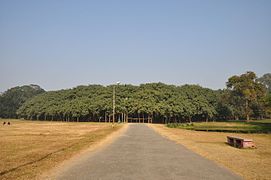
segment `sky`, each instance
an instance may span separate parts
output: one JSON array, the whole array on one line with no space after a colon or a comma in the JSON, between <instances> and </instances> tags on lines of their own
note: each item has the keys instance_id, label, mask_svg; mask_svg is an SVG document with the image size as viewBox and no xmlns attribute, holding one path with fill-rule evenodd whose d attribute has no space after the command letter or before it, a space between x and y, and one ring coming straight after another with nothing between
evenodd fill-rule
<instances>
[{"instance_id":1,"label":"sky","mask_svg":"<svg viewBox=\"0 0 271 180\"><path fill-rule=\"evenodd\" d=\"M230 76L239 75L248 71L253 71L259 76L271 72L271 0L145 0L100 0L94 1L88 0L84 1L80 0L32 0L0 0L0 93L14 86L29 84L37 84L46 90L55 90L75 87L79 85L98 84L106 85L113 84L119 81L123 84L138 84L150 82L160 82L177 85L190 84L195 84L214 89L225 88L225 83Z\"/></svg>"}]
</instances>

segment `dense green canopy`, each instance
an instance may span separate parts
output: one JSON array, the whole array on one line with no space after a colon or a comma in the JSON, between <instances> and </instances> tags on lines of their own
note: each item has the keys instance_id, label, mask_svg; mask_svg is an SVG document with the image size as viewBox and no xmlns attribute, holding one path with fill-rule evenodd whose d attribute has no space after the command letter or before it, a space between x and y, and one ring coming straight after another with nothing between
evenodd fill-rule
<instances>
[{"instance_id":1,"label":"dense green canopy","mask_svg":"<svg viewBox=\"0 0 271 180\"><path fill-rule=\"evenodd\" d=\"M25 101L38 94L45 92L44 90L37 85L35 85L31 84L33 85L18 86L10 89L0 95L0 117L9 118L13 118L17 117L16 112L17 110Z\"/></svg>"},{"instance_id":2,"label":"dense green canopy","mask_svg":"<svg viewBox=\"0 0 271 180\"><path fill-rule=\"evenodd\" d=\"M124 114L130 117L153 117L157 122L172 121L179 121L193 119L195 120L212 118L216 113L217 92L207 88L203 88L197 85L188 85L180 86L168 85L161 83L151 83L138 86L128 85L116 85L116 111L117 115ZM72 89L47 92L37 96L27 102L18 110L18 114L22 117L29 119L58 119L70 121L72 120L91 121L104 120L112 114L112 98L113 86L90 85L88 86L79 86Z\"/></svg>"},{"instance_id":3,"label":"dense green canopy","mask_svg":"<svg viewBox=\"0 0 271 180\"><path fill-rule=\"evenodd\" d=\"M156 122L164 123L173 122L186 122L199 121L218 120L259 118L270 117L271 110L270 93L265 91L269 87L266 80L264 84L261 78L257 79L256 74L252 72L248 72L239 76L237 75L230 77L227 83L227 89L221 90L214 90L202 87L198 85L184 85L182 86L168 85L161 83L152 83L142 84L138 86L130 85L112 85L108 86L97 85L79 86L72 89L45 92L37 86L30 86L16 87L9 90L0 96L0 117L16 117L15 112L17 109L17 115L21 118L37 120L52 120L75 121L112 121L113 106L112 102L113 96L113 86L116 88L116 120L130 118L149 118Z\"/></svg>"},{"instance_id":4,"label":"dense green canopy","mask_svg":"<svg viewBox=\"0 0 271 180\"><path fill-rule=\"evenodd\" d=\"M268 91L271 92L271 73L266 73L268 74L265 74L261 77L257 79L257 81L265 85Z\"/></svg>"}]
</instances>

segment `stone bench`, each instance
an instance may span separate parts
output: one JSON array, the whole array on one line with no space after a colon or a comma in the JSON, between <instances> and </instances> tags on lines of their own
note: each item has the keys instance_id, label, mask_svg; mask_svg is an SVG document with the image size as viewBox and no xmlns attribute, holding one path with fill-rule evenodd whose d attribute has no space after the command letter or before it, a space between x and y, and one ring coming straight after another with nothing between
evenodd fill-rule
<instances>
[{"instance_id":1,"label":"stone bench","mask_svg":"<svg viewBox=\"0 0 271 180\"><path fill-rule=\"evenodd\" d=\"M231 136L227 136L227 143L232 146L238 148L254 148L256 147L252 139L248 139L237 137Z\"/></svg>"}]
</instances>

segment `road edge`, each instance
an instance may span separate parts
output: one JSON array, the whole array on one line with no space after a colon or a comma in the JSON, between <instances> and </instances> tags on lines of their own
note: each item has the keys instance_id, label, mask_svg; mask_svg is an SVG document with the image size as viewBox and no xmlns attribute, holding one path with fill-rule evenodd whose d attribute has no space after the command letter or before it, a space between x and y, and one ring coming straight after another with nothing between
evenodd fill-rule
<instances>
[{"instance_id":1,"label":"road edge","mask_svg":"<svg viewBox=\"0 0 271 180\"><path fill-rule=\"evenodd\" d=\"M129 126L128 124L124 124L120 129L107 135L106 137L99 141L95 143L89 147L80 151L69 159L65 160L57 165L57 166L43 173L35 179L49 180L56 179L58 178L55 178L75 163L86 157L96 153L105 148L112 143L117 139L123 134L126 132Z\"/></svg>"},{"instance_id":2,"label":"road edge","mask_svg":"<svg viewBox=\"0 0 271 180\"><path fill-rule=\"evenodd\" d=\"M200 156L203 158L213 162L214 163L221 168L225 169L233 175L239 177L240 179L244 179L244 175L243 177L242 174L240 174L232 169L219 162L215 160L202 155L202 154L198 152L193 150L193 149L186 145L180 142L173 138L168 136L169 135L165 133L161 131L160 131L158 127L154 127L152 124L148 124L147 126L157 133L159 134L163 137L167 139L183 146L187 149Z\"/></svg>"}]
</instances>

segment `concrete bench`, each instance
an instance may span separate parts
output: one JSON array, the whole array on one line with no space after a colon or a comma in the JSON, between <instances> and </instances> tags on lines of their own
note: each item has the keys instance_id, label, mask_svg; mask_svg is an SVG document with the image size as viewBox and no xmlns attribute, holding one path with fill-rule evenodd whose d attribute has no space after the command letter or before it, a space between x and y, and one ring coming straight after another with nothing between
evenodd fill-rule
<instances>
[{"instance_id":1,"label":"concrete bench","mask_svg":"<svg viewBox=\"0 0 271 180\"><path fill-rule=\"evenodd\" d=\"M232 146L238 148L254 148L256 147L252 139L248 139L237 137L231 136L227 136L227 143Z\"/></svg>"}]
</instances>

